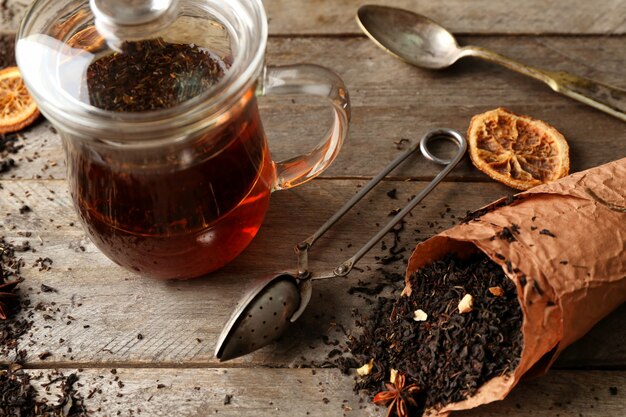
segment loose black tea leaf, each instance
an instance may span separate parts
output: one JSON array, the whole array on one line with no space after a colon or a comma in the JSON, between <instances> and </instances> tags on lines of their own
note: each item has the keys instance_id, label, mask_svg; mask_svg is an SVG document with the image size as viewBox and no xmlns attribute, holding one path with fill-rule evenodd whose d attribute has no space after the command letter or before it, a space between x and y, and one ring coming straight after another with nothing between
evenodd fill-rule
<instances>
[{"instance_id":1,"label":"loose black tea leaf","mask_svg":"<svg viewBox=\"0 0 626 417\"><path fill-rule=\"evenodd\" d=\"M13 319L14 314L18 312L23 303L28 303L28 300L21 300L18 294L18 285L23 279L21 275L21 269L24 265L23 260L16 256L17 248L12 244L6 241L4 237L0 235L0 355L4 355L14 349L17 345L17 340L29 331L32 325L32 321L21 319Z\"/></svg>"},{"instance_id":2,"label":"loose black tea leaf","mask_svg":"<svg viewBox=\"0 0 626 417\"><path fill-rule=\"evenodd\" d=\"M49 271L53 262L52 258L47 257L43 258L44 257L39 257L35 262L34 267L38 267L40 272L41 271ZM42 291L46 292L50 292L51 286L44 290L45 285L42 285ZM52 291L56 291L57 290L52 289Z\"/></svg>"},{"instance_id":3,"label":"loose black tea leaf","mask_svg":"<svg viewBox=\"0 0 626 417\"><path fill-rule=\"evenodd\" d=\"M16 417L21 416L27 417L34 416L56 416L73 417L86 416L90 414L83 404L83 398L76 390L75 385L80 378L74 373L67 376L57 371L49 376L49 382L42 384L43 388L60 381L61 392L53 402L46 398L38 398L31 380L42 378L42 376L33 377L21 369L0 371L0 416Z\"/></svg>"},{"instance_id":4,"label":"loose black tea leaf","mask_svg":"<svg viewBox=\"0 0 626 417\"><path fill-rule=\"evenodd\" d=\"M98 59L91 63L87 71L87 82L90 104L101 109L118 112L135 112L150 111L169 108L202 94L216 84L224 74L227 65L208 52L195 45L175 44L166 42L161 39L127 42L122 45L122 51Z\"/></svg>"},{"instance_id":5,"label":"loose black tea leaf","mask_svg":"<svg viewBox=\"0 0 626 417\"><path fill-rule=\"evenodd\" d=\"M18 144L20 138L19 134L15 133L8 133L6 134L0 134L0 173L8 172L12 169L17 166L15 159L11 156L18 153L23 147L23 145Z\"/></svg>"},{"instance_id":6,"label":"loose black tea leaf","mask_svg":"<svg viewBox=\"0 0 626 417\"><path fill-rule=\"evenodd\" d=\"M52 353L48 351L47 351L40 353L38 356L40 360L44 360L53 355L52 354Z\"/></svg>"},{"instance_id":7,"label":"loose black tea leaf","mask_svg":"<svg viewBox=\"0 0 626 417\"><path fill-rule=\"evenodd\" d=\"M538 232L542 235L545 235L555 238L557 237L551 232L547 229L543 229Z\"/></svg>"},{"instance_id":8,"label":"loose black tea leaf","mask_svg":"<svg viewBox=\"0 0 626 417\"><path fill-rule=\"evenodd\" d=\"M399 139L401 140L395 141L394 140L395 148L399 150L404 149L405 146L403 145L411 143L410 142L409 139L403 138Z\"/></svg>"},{"instance_id":9,"label":"loose black tea leaf","mask_svg":"<svg viewBox=\"0 0 626 417\"><path fill-rule=\"evenodd\" d=\"M516 239L515 235L520 233L519 232L519 226L515 224L513 224L509 227L504 227L501 232L497 233L497 237L510 243L511 243L517 240Z\"/></svg>"},{"instance_id":10,"label":"loose black tea leaf","mask_svg":"<svg viewBox=\"0 0 626 417\"><path fill-rule=\"evenodd\" d=\"M516 201L516 196L510 196L506 198L498 201L484 208L474 211L468 211L465 217L461 219L461 223L468 223L481 217L485 214L493 211L498 208L506 206L511 204Z\"/></svg>"},{"instance_id":11,"label":"loose black tea leaf","mask_svg":"<svg viewBox=\"0 0 626 417\"><path fill-rule=\"evenodd\" d=\"M380 391L384 382L388 383L392 368L406 376L407 384L414 384L422 390L417 398L419 411L431 407L438 407L462 400L474 394L480 386L492 378L513 371L519 362L523 343L521 330L522 316L514 284L499 266L481 253L465 261L450 255L421 269L410 278L412 295L395 300L380 298L372 316L362 319L365 328L362 336L352 339L348 346L360 365L374 358L374 368L370 374L357 380L355 390L365 390L370 396ZM472 295L474 308L469 312L459 314L458 303L467 293ZM418 309L428 314L425 320L416 321L415 313ZM502 288L501 296L495 297L488 289L495 287Z\"/></svg>"}]
</instances>

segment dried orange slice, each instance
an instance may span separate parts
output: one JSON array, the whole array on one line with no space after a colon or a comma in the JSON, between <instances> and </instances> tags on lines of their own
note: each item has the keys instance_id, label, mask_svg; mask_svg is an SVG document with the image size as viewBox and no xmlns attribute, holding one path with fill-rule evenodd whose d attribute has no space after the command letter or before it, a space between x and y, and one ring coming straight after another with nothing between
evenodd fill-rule
<instances>
[{"instance_id":1,"label":"dried orange slice","mask_svg":"<svg viewBox=\"0 0 626 417\"><path fill-rule=\"evenodd\" d=\"M517 115L504 108L498 108L475 116L471 120L468 132L468 141L471 160L476 167L494 179L516 189L525 190L541 184L553 181L566 176L569 171L569 147L563 135L547 123L524 115Z\"/></svg>"},{"instance_id":2,"label":"dried orange slice","mask_svg":"<svg viewBox=\"0 0 626 417\"><path fill-rule=\"evenodd\" d=\"M10 67L0 71L0 134L18 131L31 124L39 115L39 111L34 101L27 90L17 67Z\"/></svg>"}]
</instances>

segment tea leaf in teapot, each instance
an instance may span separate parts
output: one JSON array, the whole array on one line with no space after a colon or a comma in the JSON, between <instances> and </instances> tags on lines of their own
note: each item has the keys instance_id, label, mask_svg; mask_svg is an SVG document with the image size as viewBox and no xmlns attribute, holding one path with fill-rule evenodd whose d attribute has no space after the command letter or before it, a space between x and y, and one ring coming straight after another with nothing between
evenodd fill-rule
<instances>
[{"instance_id":1,"label":"tea leaf in teapot","mask_svg":"<svg viewBox=\"0 0 626 417\"><path fill-rule=\"evenodd\" d=\"M87 82L90 104L105 110L119 112L142 112L170 108L205 92L217 83L224 75L226 64L207 51L195 45L175 44L166 42L160 39L126 42L122 45L122 52L117 52L98 59L91 63L87 71Z\"/></svg>"}]
</instances>

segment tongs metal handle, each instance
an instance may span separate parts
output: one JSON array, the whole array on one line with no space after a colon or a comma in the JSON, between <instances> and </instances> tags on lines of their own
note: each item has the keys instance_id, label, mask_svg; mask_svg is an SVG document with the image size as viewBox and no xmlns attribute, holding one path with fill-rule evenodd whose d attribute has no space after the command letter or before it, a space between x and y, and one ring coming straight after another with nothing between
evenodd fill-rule
<instances>
[{"instance_id":1,"label":"tongs metal handle","mask_svg":"<svg viewBox=\"0 0 626 417\"><path fill-rule=\"evenodd\" d=\"M435 188L455 167L462 159L467 149L467 142L463 135L456 130L445 128L438 128L430 131L423 136L420 141L412 144L405 152L400 155L387 166L344 205L312 235L297 245L296 250L298 257L298 276L302 279L316 280L348 275L358 261L391 230ZM345 261L331 272L318 275L312 274L308 267L308 251L319 238L325 233L366 195L384 178L418 149L429 160L445 166L427 186L423 189L405 206L360 249L350 258ZM448 160L437 157L430 151L429 145L433 140L448 139L458 147L454 156Z\"/></svg>"}]
</instances>

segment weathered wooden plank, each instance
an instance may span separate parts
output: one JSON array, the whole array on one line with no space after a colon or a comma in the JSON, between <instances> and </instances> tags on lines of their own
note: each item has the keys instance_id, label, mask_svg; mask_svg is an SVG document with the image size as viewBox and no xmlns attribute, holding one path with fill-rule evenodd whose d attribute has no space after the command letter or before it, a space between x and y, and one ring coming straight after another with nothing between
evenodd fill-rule
<instances>
[{"instance_id":1,"label":"weathered wooden plank","mask_svg":"<svg viewBox=\"0 0 626 417\"><path fill-rule=\"evenodd\" d=\"M373 405L368 398L352 392L352 377L339 374L338 370L282 369L257 368L253 369L212 368L202 369L128 369L118 368L113 375L109 369L62 370L67 375L75 371L79 377L78 392L87 398L84 405L96 416L112 415L187 416L191 417L213 415L264 417L268 416L382 416L385 412L383 408ZM503 415L513 415L517 417L622 417L625 411L626 371L552 371L547 376L522 383L504 400L467 412L453 414L462 417L499 417ZM54 404L59 390L58 383L50 386L47 393L39 387L38 394ZM53 370L28 370L35 377L43 376L36 384L45 383ZM611 394L610 387L617 389L616 395Z\"/></svg>"},{"instance_id":2,"label":"weathered wooden plank","mask_svg":"<svg viewBox=\"0 0 626 417\"><path fill-rule=\"evenodd\" d=\"M380 415L381 409L352 392L352 379L336 370L286 369L270 369L266 368L244 369L209 368L205 369L131 369L117 368L114 375L107 369L63 370L65 376L75 372L80 378L75 388L85 399L85 407L95 416L131 416L184 416L189 417L214 415L237 416L340 416L345 415L374 417ZM60 392L58 384L52 384L47 392L38 388L38 393L52 403L59 400L54 397ZM49 370L32 370L28 372L35 377L45 375L32 385L46 383Z\"/></svg>"},{"instance_id":3,"label":"weathered wooden plank","mask_svg":"<svg viewBox=\"0 0 626 417\"><path fill-rule=\"evenodd\" d=\"M417 139L430 128L446 126L465 132L472 115L500 106L546 120L562 131L570 143L572 170L578 171L626 156L626 135L623 122L552 92L544 85L492 65L475 61L463 62L447 71L429 72L409 66L392 58L365 39L324 39L273 39L269 44L268 63L275 64L310 62L325 65L336 70L345 80L350 89L354 108L350 134L338 159L324 176L331 177L373 176L399 152L393 143L402 138ZM508 37L467 38L467 42L475 43L509 54L534 65L577 73L626 88L623 76L623 64L626 54L622 38L548 38L522 37L513 42ZM293 101L283 98L260 98L260 104L265 126L276 158L291 156L310 148L313 142L325 132L330 117L318 102L297 98ZM35 159L32 163L20 162L20 170L0 176L6 178L13 174L23 178L63 178L65 173L61 143L47 123L42 123L23 133L25 148L16 157ZM432 177L440 167L417 160L397 170L393 175L423 178ZM450 177L455 179L490 181L466 160Z\"/></svg>"},{"instance_id":4,"label":"weathered wooden plank","mask_svg":"<svg viewBox=\"0 0 626 417\"><path fill-rule=\"evenodd\" d=\"M52 271L24 270L34 291L28 291L34 303L55 301L62 314L57 320L42 320L43 312L37 312L33 337L37 347L29 360L37 361L37 353L48 350L54 353L47 361L65 361L72 357L79 362L101 361L110 362L132 361L147 362L212 361L213 345L222 326L242 293L242 286L258 276L294 266L293 245L308 236L352 194L362 182L344 181L317 181L295 190L275 194L264 227L250 248L234 263L209 279L168 283L137 277L113 265L88 242L80 229L68 225L76 221L63 181L6 181L3 185L0 213L11 212L11 216L4 216L2 233L21 240L19 232L34 232L31 241L39 252L23 254L28 266L39 256L50 256L54 261ZM279 364L321 361L329 349L319 339L330 331L333 339L343 338L344 334L336 333L331 323L337 322L347 328L353 326L349 311L354 307L366 308L364 298L347 297L347 290L357 279L372 280L372 274L356 272L350 281L339 280L317 286L315 296L324 302L313 303L304 320L289 336L280 351L268 350L253 360ZM327 269L337 264L352 252L346 246L362 244L375 228L375 223L386 221L388 212L396 207L423 184L383 184L372 196L373 203L363 205L328 235L335 241L321 241L311 255L316 268ZM446 185L429 197L428 208L417 214L407 230L421 228L421 233L407 233L407 245L429 234L428 222L440 221L442 228L453 221L449 215L444 221L440 216L443 199L456 207L450 215L460 216L466 211L461 200L477 206L506 191L504 187L488 185L461 197L457 188ZM56 288L60 293L37 294L41 282ZM389 199L384 193L394 187L399 189L399 201ZM28 204L33 211L21 217L18 211L22 204ZM361 266L376 268L374 256L368 256ZM38 235L44 241L43 247L36 246ZM76 318L67 324L67 315ZM136 340L139 333L145 337L142 341Z\"/></svg>"},{"instance_id":5,"label":"weathered wooden plank","mask_svg":"<svg viewBox=\"0 0 626 417\"><path fill-rule=\"evenodd\" d=\"M369 41L358 39L327 40L323 39L287 39L270 44L269 64L285 64L301 61L326 65L335 70L344 78L350 90L354 108L350 135L341 155L326 175L339 176L378 172L397 151L392 143L402 138L417 139L431 127L448 126L465 133L472 115L501 106L548 121L563 133L571 145L572 171L580 170L607 162L617 155L626 155L626 142L623 122L552 92L549 88L535 81L490 64L468 60L446 71L432 72L412 67L389 56ZM626 53L619 38L603 40L579 38L575 43L563 38L517 38L516 42L501 37L485 39L467 38L465 43L476 43L513 56L523 61L540 67L573 72L625 88L622 68ZM310 137L310 122L302 120L297 105L280 111L277 118L267 117L267 129L271 138L279 132L278 139L290 140L302 150ZM395 175L431 176L438 167L416 164L410 170L402 169ZM455 172L455 176L476 180L485 180L485 176L466 163ZM284 136L294 122L309 127L306 134ZM339 48L332 48L338 41L343 45Z\"/></svg>"},{"instance_id":6,"label":"weathered wooden plank","mask_svg":"<svg viewBox=\"0 0 626 417\"><path fill-rule=\"evenodd\" d=\"M592 2L581 0L572 1L562 0L546 2L541 0L501 1L480 0L469 2L461 0L444 0L435 2L426 0L391 0L383 2L386 5L400 7L416 11L437 21L456 32L478 34L529 34L550 33L573 34L622 34L626 32L626 24L623 19L626 9L626 3L622 0L607 0L600 2ZM270 33L275 35L312 34L355 34L360 32L354 21L354 16L360 5L374 2L367 0L309 0L295 3L288 0L272 0L264 3L269 16ZM0 31L16 31L29 0L5 0L0 8Z\"/></svg>"},{"instance_id":7,"label":"weathered wooden plank","mask_svg":"<svg viewBox=\"0 0 626 417\"><path fill-rule=\"evenodd\" d=\"M623 19L626 9L626 3L622 0L614 0L598 2L573 1L575 2L557 1L546 2L539 0L505 1L494 2L488 0L468 1L458 0L431 1L425 0L389 0L382 2L374 2L370 0L310 0L298 3L297 7L288 0L274 0L265 3L270 19L270 31L275 34L352 34L361 33L354 20L355 13L361 5L376 3L408 9L422 14L438 22L454 32L473 34L489 34L493 33L520 34L556 33L577 34L617 34L626 32L626 23Z\"/></svg>"},{"instance_id":8,"label":"weathered wooden plank","mask_svg":"<svg viewBox=\"0 0 626 417\"><path fill-rule=\"evenodd\" d=\"M18 243L28 239L37 251L24 253L26 282L21 286L34 305L43 302L46 308L33 312L34 325L30 335L21 341L20 346L29 346L28 363L120 364L181 363L190 364L215 363L213 352L218 335L245 288L257 276L296 267L292 246L309 235L365 182L354 180L316 180L300 188L274 194L264 226L252 245L233 263L208 278L182 282L162 282L136 276L114 265L91 244L78 225L63 181L23 181L0 181L0 234ZM358 265L363 271L354 271L349 279L338 279L316 284L313 301L299 323L276 345L239 360L240 364L269 364L279 366L298 366L324 363L336 340L341 348L345 346L344 330L356 332L352 312L355 308L366 315L374 298L348 294L348 289L359 281L373 285L383 279L376 270L381 267L375 256L388 254L378 246ZM353 254L388 217L388 213L425 185L420 182L391 181L383 183L360 205L315 246L311 254L311 264L315 271L329 270ZM506 187L491 183L444 183L408 219L401 240L409 252L416 242L448 227L467 212L507 193ZM568 354L569 367L626 365L626 335L621 330L626 323L626 309L620 309L593 334L593 342L583 341L585 347ZM31 266L39 256L53 258L51 271L41 271ZM385 267L388 271L404 272L404 263L398 262ZM40 292L41 283L57 288L57 293ZM398 200L392 200L385 193L396 188ZM26 203L33 212L20 215L19 210ZM37 355L47 351L53 354L43 362ZM9 355L0 360L9 362L13 356Z\"/></svg>"}]
</instances>

